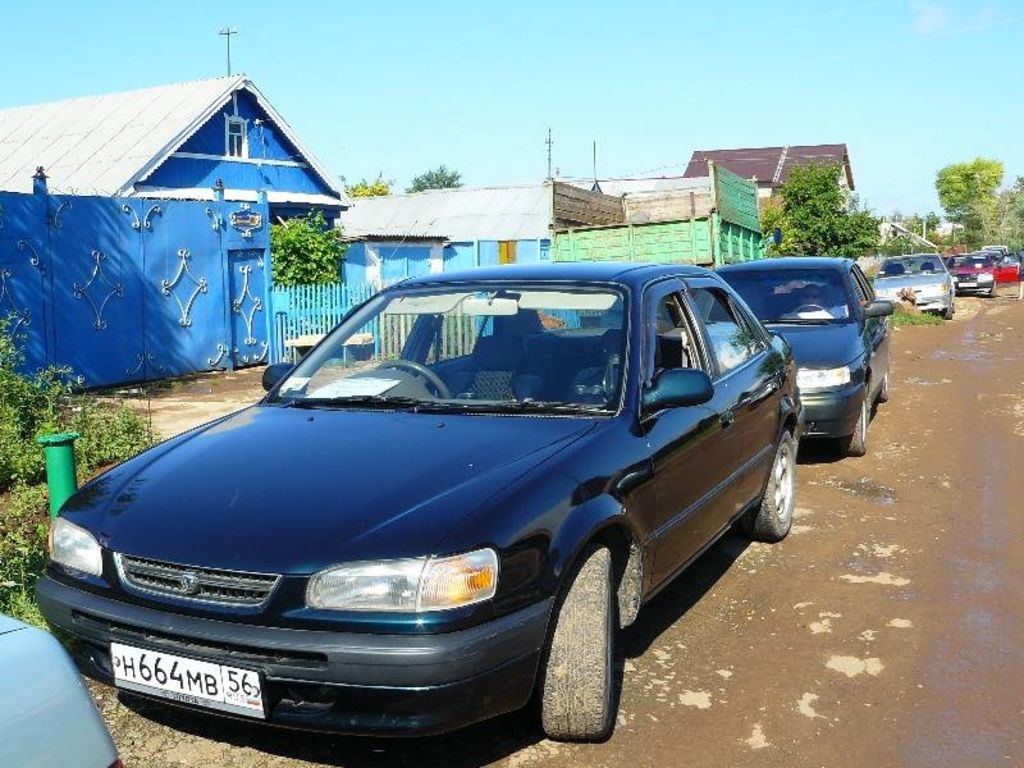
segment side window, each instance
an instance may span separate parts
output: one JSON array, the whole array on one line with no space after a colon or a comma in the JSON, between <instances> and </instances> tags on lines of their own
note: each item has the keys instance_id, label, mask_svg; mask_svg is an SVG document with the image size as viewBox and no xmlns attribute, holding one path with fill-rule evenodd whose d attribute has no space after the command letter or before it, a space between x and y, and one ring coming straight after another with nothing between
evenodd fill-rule
<instances>
[{"instance_id":1,"label":"side window","mask_svg":"<svg viewBox=\"0 0 1024 768\"><path fill-rule=\"evenodd\" d=\"M680 298L676 292L669 290L653 296L653 306L648 307L647 340L647 379L652 379L661 370L676 368L702 368L700 356L689 321Z\"/></svg>"},{"instance_id":2,"label":"side window","mask_svg":"<svg viewBox=\"0 0 1024 768\"><path fill-rule=\"evenodd\" d=\"M853 277L858 300L863 303L873 301L875 297L872 287L858 266L854 265L851 271Z\"/></svg>"},{"instance_id":3,"label":"side window","mask_svg":"<svg viewBox=\"0 0 1024 768\"><path fill-rule=\"evenodd\" d=\"M699 287L692 290L691 295L697 313L705 325L712 352L717 362L720 373L724 374L740 366L760 352L761 340L756 330L748 326L730 303L726 294L719 289Z\"/></svg>"}]
</instances>

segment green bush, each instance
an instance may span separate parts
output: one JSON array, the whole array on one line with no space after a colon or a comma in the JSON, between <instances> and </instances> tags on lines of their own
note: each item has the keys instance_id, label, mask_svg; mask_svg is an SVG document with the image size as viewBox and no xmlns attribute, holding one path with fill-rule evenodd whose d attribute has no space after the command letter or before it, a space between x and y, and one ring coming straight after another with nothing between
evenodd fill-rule
<instances>
[{"instance_id":1,"label":"green bush","mask_svg":"<svg viewBox=\"0 0 1024 768\"><path fill-rule=\"evenodd\" d=\"M8 322L0 317L0 611L34 623L42 623L33 598L34 583L45 563L48 524L44 458L41 448L34 442L38 435L58 431L76 431L82 436L76 443L77 467L80 481L91 476L96 470L126 459L153 444L154 436L145 421L129 408L98 401L95 397L75 392L67 369L49 368L27 375L20 371L23 359L17 340L8 331Z\"/></svg>"},{"instance_id":2,"label":"green bush","mask_svg":"<svg viewBox=\"0 0 1024 768\"><path fill-rule=\"evenodd\" d=\"M271 257L272 277L275 285L288 285L334 283L340 280L341 264L348 246L342 241L342 230L327 224L322 212L314 211L301 218L296 218L271 226Z\"/></svg>"}]
</instances>

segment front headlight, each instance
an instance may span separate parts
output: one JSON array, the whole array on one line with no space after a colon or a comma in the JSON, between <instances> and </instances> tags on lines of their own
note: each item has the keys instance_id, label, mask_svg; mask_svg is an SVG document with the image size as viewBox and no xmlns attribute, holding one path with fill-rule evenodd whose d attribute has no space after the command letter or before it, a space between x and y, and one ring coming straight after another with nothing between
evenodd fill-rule
<instances>
[{"instance_id":1,"label":"front headlight","mask_svg":"<svg viewBox=\"0 0 1024 768\"><path fill-rule=\"evenodd\" d=\"M994 278L992 273L979 273L977 278L979 283L984 282L992 282Z\"/></svg>"},{"instance_id":2,"label":"front headlight","mask_svg":"<svg viewBox=\"0 0 1024 768\"><path fill-rule=\"evenodd\" d=\"M498 574L498 556L492 549L483 549L468 553L449 557L435 557L353 563L331 567L313 575L307 587L306 602L310 608L332 610L413 612L449 609L469 605L489 599L495 594Z\"/></svg>"},{"instance_id":3,"label":"front headlight","mask_svg":"<svg viewBox=\"0 0 1024 768\"><path fill-rule=\"evenodd\" d=\"M84 529L71 523L62 517L57 517L54 522L51 531L51 560L73 570L96 576L102 576L102 559L101 548L94 536Z\"/></svg>"},{"instance_id":4,"label":"front headlight","mask_svg":"<svg viewBox=\"0 0 1024 768\"><path fill-rule=\"evenodd\" d=\"M819 369L799 368L797 375L797 385L800 390L806 392L828 389L843 386L851 381L851 374L848 365L836 368L826 369Z\"/></svg>"}]
</instances>

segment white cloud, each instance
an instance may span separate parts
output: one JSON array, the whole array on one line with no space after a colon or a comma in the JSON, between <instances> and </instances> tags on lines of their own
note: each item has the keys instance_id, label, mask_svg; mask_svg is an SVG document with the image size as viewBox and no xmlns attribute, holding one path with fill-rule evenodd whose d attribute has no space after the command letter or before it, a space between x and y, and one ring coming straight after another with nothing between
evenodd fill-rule
<instances>
[{"instance_id":1,"label":"white cloud","mask_svg":"<svg viewBox=\"0 0 1024 768\"><path fill-rule=\"evenodd\" d=\"M912 24L915 32L923 36L931 36L943 32L950 23L950 14L946 6L936 3L912 2L911 6L914 16Z\"/></svg>"}]
</instances>

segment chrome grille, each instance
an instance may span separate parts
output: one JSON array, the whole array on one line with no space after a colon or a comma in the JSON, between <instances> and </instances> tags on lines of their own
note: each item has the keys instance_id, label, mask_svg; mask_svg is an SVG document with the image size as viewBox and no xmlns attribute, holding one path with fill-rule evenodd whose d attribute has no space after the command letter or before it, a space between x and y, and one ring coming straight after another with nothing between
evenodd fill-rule
<instances>
[{"instance_id":1,"label":"chrome grille","mask_svg":"<svg viewBox=\"0 0 1024 768\"><path fill-rule=\"evenodd\" d=\"M123 584L132 589L149 593L224 604L247 606L259 606L267 600L277 583L279 576L275 575L233 571L181 565L120 554L115 554L117 566Z\"/></svg>"}]
</instances>

